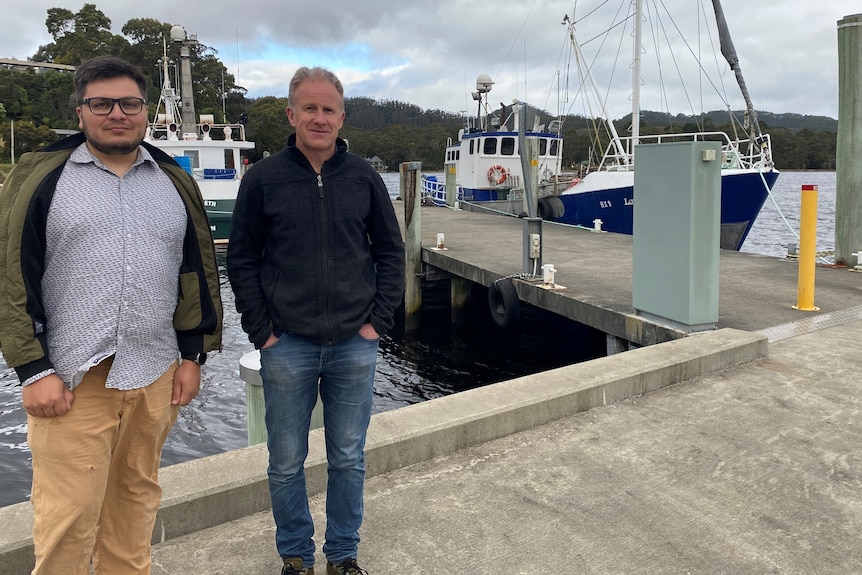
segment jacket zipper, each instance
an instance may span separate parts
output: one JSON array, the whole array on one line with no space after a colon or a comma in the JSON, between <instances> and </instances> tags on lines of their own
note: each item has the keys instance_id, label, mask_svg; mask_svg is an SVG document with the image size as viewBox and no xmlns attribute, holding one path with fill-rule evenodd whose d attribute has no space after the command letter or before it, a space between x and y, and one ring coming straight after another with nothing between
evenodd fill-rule
<instances>
[{"instance_id":1,"label":"jacket zipper","mask_svg":"<svg viewBox=\"0 0 862 575\"><path fill-rule=\"evenodd\" d=\"M326 210L325 202L321 202L321 207L323 238L323 259L324 285L329 285L329 279L328 274L329 268L329 259L327 239ZM324 324L327 328L327 339L331 344L332 336L329 308L330 304L328 291L324 289ZM321 173L317 175L317 182L320 200L324 198L324 187Z\"/></svg>"}]
</instances>

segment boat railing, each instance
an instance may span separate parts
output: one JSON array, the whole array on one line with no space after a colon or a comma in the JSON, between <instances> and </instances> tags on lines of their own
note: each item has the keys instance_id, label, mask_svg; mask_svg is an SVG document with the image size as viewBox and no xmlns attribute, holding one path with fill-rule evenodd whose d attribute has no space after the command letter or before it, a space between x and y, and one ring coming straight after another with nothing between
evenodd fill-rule
<instances>
[{"instance_id":1,"label":"boat railing","mask_svg":"<svg viewBox=\"0 0 862 575\"><path fill-rule=\"evenodd\" d=\"M752 169L757 168L773 168L771 153L771 137L764 133L756 142L748 138L731 139L726 132L715 132L703 132L642 135L637 139L637 144L649 144L692 141L721 141L721 154L722 168ZM621 137L618 141L609 144L599 165L599 170L612 171L629 171L634 168L633 151L634 142L632 137Z\"/></svg>"},{"instance_id":2,"label":"boat railing","mask_svg":"<svg viewBox=\"0 0 862 575\"><path fill-rule=\"evenodd\" d=\"M441 181L436 178L438 176L422 174L421 178L422 186L421 192L423 203L427 200L437 206L447 206L447 197L445 180ZM458 200L462 199L459 196Z\"/></svg>"},{"instance_id":3,"label":"boat railing","mask_svg":"<svg viewBox=\"0 0 862 575\"><path fill-rule=\"evenodd\" d=\"M195 140L246 141L245 125L240 123L220 123L202 122L195 125L195 132L181 133L182 126L175 123L150 123L150 137L154 140Z\"/></svg>"}]
</instances>

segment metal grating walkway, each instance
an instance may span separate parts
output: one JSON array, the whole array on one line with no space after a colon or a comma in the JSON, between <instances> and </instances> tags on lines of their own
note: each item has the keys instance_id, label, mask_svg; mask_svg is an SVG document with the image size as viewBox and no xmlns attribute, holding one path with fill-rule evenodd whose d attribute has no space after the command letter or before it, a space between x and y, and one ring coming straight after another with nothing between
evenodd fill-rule
<instances>
[{"instance_id":1,"label":"metal grating walkway","mask_svg":"<svg viewBox=\"0 0 862 575\"><path fill-rule=\"evenodd\" d=\"M777 341L827 328L845 324L857 320L862 320L862 305L851 308L817 315L792 322L756 331L756 333L767 336L770 343Z\"/></svg>"}]
</instances>

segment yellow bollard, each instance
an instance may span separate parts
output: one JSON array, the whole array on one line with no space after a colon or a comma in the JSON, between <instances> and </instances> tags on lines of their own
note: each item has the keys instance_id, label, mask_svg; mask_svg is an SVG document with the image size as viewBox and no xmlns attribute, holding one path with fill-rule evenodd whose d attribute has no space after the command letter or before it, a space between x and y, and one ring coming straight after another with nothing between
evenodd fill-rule
<instances>
[{"instance_id":1,"label":"yellow bollard","mask_svg":"<svg viewBox=\"0 0 862 575\"><path fill-rule=\"evenodd\" d=\"M800 224L800 243L798 255L798 297L797 304L791 307L803 311L819 311L819 308L814 306L815 267L816 249L816 230L818 189L816 185L802 185Z\"/></svg>"}]
</instances>

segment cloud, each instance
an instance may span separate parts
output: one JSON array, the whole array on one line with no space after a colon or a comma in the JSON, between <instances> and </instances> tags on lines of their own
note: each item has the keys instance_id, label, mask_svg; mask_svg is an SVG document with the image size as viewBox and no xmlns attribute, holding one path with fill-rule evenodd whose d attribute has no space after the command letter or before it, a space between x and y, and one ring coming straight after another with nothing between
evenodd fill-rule
<instances>
[{"instance_id":1,"label":"cloud","mask_svg":"<svg viewBox=\"0 0 862 575\"><path fill-rule=\"evenodd\" d=\"M477 75L487 73L495 80L492 101L525 100L552 111L572 106L562 97L578 88L571 83L571 52L561 20L564 14L586 16L590 2L570 0L524 1L500 0L492 4L447 0L431 3L420 0L331 1L317 6L290 0L275 4L261 0L238 2L211 0L204 11L193 3L157 0L146 3L113 0L98 7L111 19L114 34L131 18L147 17L183 26L203 43L218 50L220 58L252 96L286 96L290 77L299 65L324 65L340 75L348 95L405 101L419 106L456 112L474 107L470 96ZM847 15L847 0L822 0L814 4L780 0L767 3L744 0L724 0L724 8L756 109L837 117L837 21ZM52 41L44 25L48 8L61 7L77 12L85 3L66 0L36 0L4 6L4 27L16 33L0 35L0 57L31 57L40 45ZM682 57L688 48L676 42L673 58L662 64L662 81L644 76L643 94L655 101L643 107L685 113L702 104L696 88L685 92L669 87L677 68L683 70ZM698 0L643 0L651 19L643 26L649 31L669 36L674 27L690 26L701 34L698 46L709 38L703 23L705 10L711 10L711 3L701 0L700 18L684 16ZM613 118L626 114L630 89L602 84L616 96L607 102ZM605 83L612 69L617 80L628 82L628 67L597 59L593 70ZM730 99L735 82L725 64L712 65L713 82L724 87ZM598 14L582 20L577 29L580 40L595 37L601 30ZM604 46L627 57L632 50L619 43ZM645 36L645 61L653 47ZM742 103L734 93L731 107L740 108ZM663 28L657 28L655 15L662 15ZM610 0L603 8L615 8L617 3ZM627 11L629 0L618 2Z\"/></svg>"}]
</instances>

